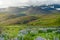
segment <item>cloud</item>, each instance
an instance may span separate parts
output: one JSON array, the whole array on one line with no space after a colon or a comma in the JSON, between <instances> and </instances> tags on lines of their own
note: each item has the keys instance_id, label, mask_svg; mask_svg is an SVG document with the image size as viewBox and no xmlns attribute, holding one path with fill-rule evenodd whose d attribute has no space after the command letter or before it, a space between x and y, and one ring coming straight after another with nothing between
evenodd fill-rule
<instances>
[{"instance_id":1,"label":"cloud","mask_svg":"<svg viewBox=\"0 0 60 40\"><path fill-rule=\"evenodd\" d=\"M27 5L26 2L27 4L28 0L0 0L0 7L4 7L13 6L20 6Z\"/></svg>"},{"instance_id":2,"label":"cloud","mask_svg":"<svg viewBox=\"0 0 60 40\"><path fill-rule=\"evenodd\" d=\"M60 0L30 0L30 5L47 5L56 4L60 4Z\"/></svg>"},{"instance_id":3,"label":"cloud","mask_svg":"<svg viewBox=\"0 0 60 40\"><path fill-rule=\"evenodd\" d=\"M19 6L32 5L43 5L46 4L44 5L56 4L60 4L60 0L0 0L0 9L2 7L15 6Z\"/></svg>"}]
</instances>

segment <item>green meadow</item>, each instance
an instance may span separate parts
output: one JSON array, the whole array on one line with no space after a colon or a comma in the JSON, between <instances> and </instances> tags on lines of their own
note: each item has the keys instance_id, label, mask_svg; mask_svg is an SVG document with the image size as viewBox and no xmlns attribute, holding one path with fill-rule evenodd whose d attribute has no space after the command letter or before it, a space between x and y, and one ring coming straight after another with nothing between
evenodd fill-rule
<instances>
[{"instance_id":1,"label":"green meadow","mask_svg":"<svg viewBox=\"0 0 60 40\"><path fill-rule=\"evenodd\" d=\"M60 40L60 28L59 30L60 26L60 14L59 13L51 14L45 15L47 14L34 15L20 16L16 16L19 14L15 15L17 14L2 14L4 13L0 14L0 40L39 40L37 39L41 40L39 39L44 40Z\"/></svg>"}]
</instances>

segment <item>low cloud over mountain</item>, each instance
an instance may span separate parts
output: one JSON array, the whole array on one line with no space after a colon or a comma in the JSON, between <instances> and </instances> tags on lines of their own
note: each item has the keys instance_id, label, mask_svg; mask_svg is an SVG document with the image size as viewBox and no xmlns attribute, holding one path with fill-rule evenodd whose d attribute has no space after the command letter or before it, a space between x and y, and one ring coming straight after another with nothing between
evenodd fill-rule
<instances>
[{"instance_id":1,"label":"low cloud over mountain","mask_svg":"<svg viewBox=\"0 0 60 40\"><path fill-rule=\"evenodd\" d=\"M12 6L28 6L32 5L36 6L45 5L56 4L60 4L60 0L0 0L0 8L2 8Z\"/></svg>"}]
</instances>

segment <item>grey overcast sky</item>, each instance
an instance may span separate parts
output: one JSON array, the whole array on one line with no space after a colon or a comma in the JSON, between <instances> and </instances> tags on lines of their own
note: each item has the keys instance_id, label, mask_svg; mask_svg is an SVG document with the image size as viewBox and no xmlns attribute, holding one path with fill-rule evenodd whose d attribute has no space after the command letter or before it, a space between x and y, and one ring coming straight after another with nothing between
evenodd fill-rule
<instances>
[{"instance_id":1,"label":"grey overcast sky","mask_svg":"<svg viewBox=\"0 0 60 40\"><path fill-rule=\"evenodd\" d=\"M45 5L56 4L60 4L60 0L0 0L0 8L3 8L11 6L20 6L33 5L40 5L47 4Z\"/></svg>"}]
</instances>

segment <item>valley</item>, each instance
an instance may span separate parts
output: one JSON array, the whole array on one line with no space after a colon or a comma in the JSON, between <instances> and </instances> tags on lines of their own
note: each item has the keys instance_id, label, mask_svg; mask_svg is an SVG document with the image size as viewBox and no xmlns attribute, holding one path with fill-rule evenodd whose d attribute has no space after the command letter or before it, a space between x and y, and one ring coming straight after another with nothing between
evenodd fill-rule
<instances>
[{"instance_id":1,"label":"valley","mask_svg":"<svg viewBox=\"0 0 60 40\"><path fill-rule=\"evenodd\" d=\"M37 6L33 7L33 6L22 8L14 7L10 7L6 9L3 9L0 13L0 40L60 40L60 11L58 10L55 9L57 8L51 8L52 5L46 6L45 6L41 5L43 6ZM55 6L54 4L53 6ZM46 7L47 7L47 8L46 9ZM42 9L43 8L45 9Z\"/></svg>"}]
</instances>

